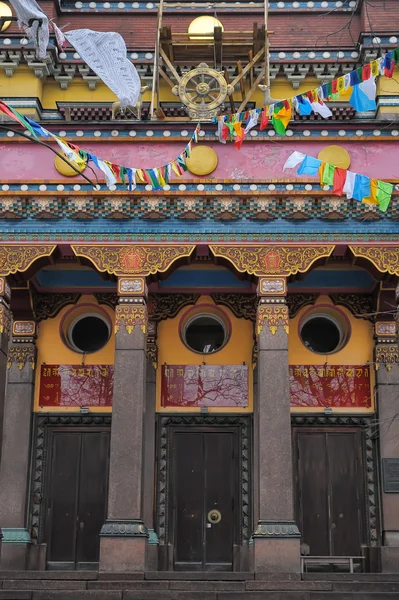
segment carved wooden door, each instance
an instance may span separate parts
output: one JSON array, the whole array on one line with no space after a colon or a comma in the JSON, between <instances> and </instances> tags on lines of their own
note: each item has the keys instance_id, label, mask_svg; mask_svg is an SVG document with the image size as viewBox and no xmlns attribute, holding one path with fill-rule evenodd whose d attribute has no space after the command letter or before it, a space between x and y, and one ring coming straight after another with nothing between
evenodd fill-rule
<instances>
[{"instance_id":1,"label":"carved wooden door","mask_svg":"<svg viewBox=\"0 0 399 600\"><path fill-rule=\"evenodd\" d=\"M174 554L173 565L175 570L211 570L220 571L233 569L233 547L236 542L238 510L237 494L238 470L237 444L238 438L237 431L210 429L176 429L172 433L172 456L170 529Z\"/></svg>"},{"instance_id":2,"label":"carved wooden door","mask_svg":"<svg viewBox=\"0 0 399 600\"><path fill-rule=\"evenodd\" d=\"M360 431L355 429L298 429L294 430L294 446L296 485L296 519L301 533L302 543L308 544L312 556L360 556L361 546L365 541L365 505L363 491L362 440Z\"/></svg>"},{"instance_id":3,"label":"carved wooden door","mask_svg":"<svg viewBox=\"0 0 399 600\"><path fill-rule=\"evenodd\" d=\"M49 457L47 477L45 541L47 542L47 560L49 568L70 569L84 569L97 568L99 557L99 536L100 530L106 519L106 507L108 483L109 443L109 428L97 428L81 430L83 428L54 428L49 431Z\"/></svg>"}]
</instances>

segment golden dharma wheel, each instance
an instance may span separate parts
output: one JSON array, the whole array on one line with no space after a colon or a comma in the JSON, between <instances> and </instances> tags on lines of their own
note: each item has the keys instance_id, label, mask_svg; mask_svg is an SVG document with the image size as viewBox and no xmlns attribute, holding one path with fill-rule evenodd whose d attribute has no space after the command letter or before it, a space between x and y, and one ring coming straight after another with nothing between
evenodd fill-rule
<instances>
[{"instance_id":1,"label":"golden dharma wheel","mask_svg":"<svg viewBox=\"0 0 399 600\"><path fill-rule=\"evenodd\" d=\"M192 149L190 158L186 158L186 164L190 172L195 175L202 176L208 175L216 169L218 162L218 157L216 152L212 147L200 145L201 146L196 146Z\"/></svg>"},{"instance_id":2,"label":"golden dharma wheel","mask_svg":"<svg viewBox=\"0 0 399 600\"><path fill-rule=\"evenodd\" d=\"M11 17L12 15L12 11L10 7L6 3L2 2L0 2L0 18L3 17ZM6 31L11 24L11 21L5 21L2 27L0 28L0 32Z\"/></svg>"},{"instance_id":3,"label":"golden dharma wheel","mask_svg":"<svg viewBox=\"0 0 399 600\"><path fill-rule=\"evenodd\" d=\"M177 92L181 100L186 105L189 116L194 119L209 119L215 116L219 113L220 107L225 100L228 93L232 93L232 88L227 83L223 74L209 67L205 63L201 63L199 66L184 74L179 83Z\"/></svg>"},{"instance_id":4,"label":"golden dharma wheel","mask_svg":"<svg viewBox=\"0 0 399 600\"><path fill-rule=\"evenodd\" d=\"M330 164L336 167L344 169L348 169L351 162L351 158L349 152L345 149L340 146L336 145L329 145L324 148L320 151L318 155L318 159L322 161Z\"/></svg>"},{"instance_id":5,"label":"golden dharma wheel","mask_svg":"<svg viewBox=\"0 0 399 600\"><path fill-rule=\"evenodd\" d=\"M57 171L62 175L66 177L73 177L79 174L68 164L73 164L80 174L85 170L86 166L85 164L81 165L77 163L69 161L65 156L67 163L62 160L59 156L55 156L54 165Z\"/></svg>"}]
</instances>

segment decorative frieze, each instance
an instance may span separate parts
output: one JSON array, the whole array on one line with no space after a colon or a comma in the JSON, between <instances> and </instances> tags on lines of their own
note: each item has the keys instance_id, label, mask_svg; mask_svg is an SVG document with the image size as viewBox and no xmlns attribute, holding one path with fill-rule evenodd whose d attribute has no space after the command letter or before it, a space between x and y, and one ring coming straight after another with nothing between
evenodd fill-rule
<instances>
[{"instance_id":1,"label":"decorative frieze","mask_svg":"<svg viewBox=\"0 0 399 600\"><path fill-rule=\"evenodd\" d=\"M254 538L300 538L300 533L298 528L294 521L276 521L262 520L258 522L258 523L253 535Z\"/></svg>"},{"instance_id":2,"label":"decorative frieze","mask_svg":"<svg viewBox=\"0 0 399 600\"><path fill-rule=\"evenodd\" d=\"M148 537L148 530L144 523L140 520L113 520L107 519L106 523L102 527L100 533L100 537Z\"/></svg>"},{"instance_id":3,"label":"decorative frieze","mask_svg":"<svg viewBox=\"0 0 399 600\"><path fill-rule=\"evenodd\" d=\"M27 244L21 245L17 244L13 244L6 245L0 245L0 275L6 276L12 274L25 271L37 260L44 257L49 257L55 249L56 245L45 244L31 245Z\"/></svg>"},{"instance_id":4,"label":"decorative frieze","mask_svg":"<svg viewBox=\"0 0 399 600\"><path fill-rule=\"evenodd\" d=\"M288 307L289 313L290 318L294 318L303 307L310 305L314 305L316 301L320 294L316 293L317 294L309 293L308 294L302 293L289 293L286 298L286 302Z\"/></svg>"},{"instance_id":5,"label":"decorative frieze","mask_svg":"<svg viewBox=\"0 0 399 600\"><path fill-rule=\"evenodd\" d=\"M386 273L393 275L399 276L399 250L398 246L382 246L377 245L369 246L351 245L349 247L352 253L356 258L363 259L372 263L379 272Z\"/></svg>"},{"instance_id":6,"label":"decorative frieze","mask_svg":"<svg viewBox=\"0 0 399 600\"><path fill-rule=\"evenodd\" d=\"M148 306L149 317L152 321L157 322L176 317L179 312L186 306L196 304L201 294L189 293L177 293L175 294L150 294Z\"/></svg>"},{"instance_id":7,"label":"decorative frieze","mask_svg":"<svg viewBox=\"0 0 399 600\"><path fill-rule=\"evenodd\" d=\"M248 294L226 293L215 293L210 295L216 304L227 306L237 318L243 318L256 322L256 315L258 300L256 294Z\"/></svg>"},{"instance_id":8,"label":"decorative frieze","mask_svg":"<svg viewBox=\"0 0 399 600\"><path fill-rule=\"evenodd\" d=\"M166 271L177 260L181 258L190 256L196 245L170 245L166 244L146 246L142 245L122 245L116 246L94 245L84 245L84 246L72 244L71 247L76 256L85 258L91 262L99 271L122 276L131 274L144 276Z\"/></svg>"},{"instance_id":9,"label":"decorative frieze","mask_svg":"<svg viewBox=\"0 0 399 600\"><path fill-rule=\"evenodd\" d=\"M245 272L251 275L275 275L288 276L305 272L316 262L329 257L332 253L334 249L334 245L314 245L310 246L302 245L283 246L263 245L249 246L232 244L230 245L210 245L210 249L216 257L221 257L232 263L239 272Z\"/></svg>"}]
</instances>

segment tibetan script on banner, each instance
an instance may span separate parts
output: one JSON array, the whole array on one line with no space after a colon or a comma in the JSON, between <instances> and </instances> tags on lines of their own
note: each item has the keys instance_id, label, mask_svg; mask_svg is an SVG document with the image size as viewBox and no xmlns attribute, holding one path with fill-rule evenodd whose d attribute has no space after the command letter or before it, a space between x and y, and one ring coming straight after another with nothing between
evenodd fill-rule
<instances>
[{"instance_id":1,"label":"tibetan script on banner","mask_svg":"<svg viewBox=\"0 0 399 600\"><path fill-rule=\"evenodd\" d=\"M112 405L113 381L114 365L41 365L40 392L39 403L40 407L103 407Z\"/></svg>"},{"instance_id":2,"label":"tibetan script on banner","mask_svg":"<svg viewBox=\"0 0 399 600\"><path fill-rule=\"evenodd\" d=\"M235 407L244 408L248 406L248 367L244 365L164 365L162 369L162 407Z\"/></svg>"},{"instance_id":3,"label":"tibetan script on banner","mask_svg":"<svg viewBox=\"0 0 399 600\"><path fill-rule=\"evenodd\" d=\"M368 366L328 366L290 365L290 387L291 407L326 407L371 408L370 370Z\"/></svg>"}]
</instances>

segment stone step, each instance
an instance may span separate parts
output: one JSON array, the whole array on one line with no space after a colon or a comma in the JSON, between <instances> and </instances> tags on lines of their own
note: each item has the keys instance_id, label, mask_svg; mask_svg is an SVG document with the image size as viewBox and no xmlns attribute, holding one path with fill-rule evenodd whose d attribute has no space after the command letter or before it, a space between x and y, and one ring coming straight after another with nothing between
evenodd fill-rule
<instances>
[{"instance_id":1,"label":"stone step","mask_svg":"<svg viewBox=\"0 0 399 600\"><path fill-rule=\"evenodd\" d=\"M207 591L145 590L48 590L19 591L15 590L0 590L0 600L394 600L398 600L398 592L331 592L319 590L309 591L226 591Z\"/></svg>"},{"instance_id":2,"label":"stone step","mask_svg":"<svg viewBox=\"0 0 399 600\"><path fill-rule=\"evenodd\" d=\"M35 571L32 570L28 571L5 571L0 570L0 580L11 579L15 580L18 579L27 579L31 580L35 579L40 580L96 580L98 576L98 571L55 571L57 570ZM144 578L144 574L141 574L141 578Z\"/></svg>"},{"instance_id":3,"label":"stone step","mask_svg":"<svg viewBox=\"0 0 399 600\"><path fill-rule=\"evenodd\" d=\"M320 581L324 580L331 581L342 581L365 582L367 581L372 582L380 581L387 582L399 582L399 573L356 573L352 574L348 573L337 573L322 572L318 573L302 573L302 580L316 580ZM258 575L262 576L262 574L257 574L255 579L258 579Z\"/></svg>"},{"instance_id":4,"label":"stone step","mask_svg":"<svg viewBox=\"0 0 399 600\"><path fill-rule=\"evenodd\" d=\"M149 580L153 579L160 580L200 580L204 581L207 580L230 581L242 581L254 579L254 572L232 572L228 571L224 572L207 572L169 571L171 572L163 571L145 572L145 579ZM99 578L108 578L110 574L99 573ZM281 574L281 579L284 580L286 574ZM296 579L300 579L300 574L295 574Z\"/></svg>"}]
</instances>

